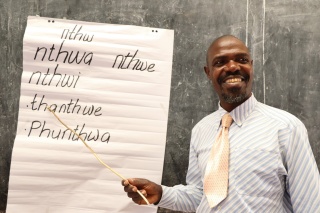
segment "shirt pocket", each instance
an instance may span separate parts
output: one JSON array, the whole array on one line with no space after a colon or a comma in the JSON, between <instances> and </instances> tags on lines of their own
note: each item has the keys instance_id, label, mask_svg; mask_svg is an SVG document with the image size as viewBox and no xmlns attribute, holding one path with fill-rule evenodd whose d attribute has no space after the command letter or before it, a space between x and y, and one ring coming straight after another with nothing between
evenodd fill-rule
<instances>
[{"instance_id":1,"label":"shirt pocket","mask_svg":"<svg viewBox=\"0 0 320 213\"><path fill-rule=\"evenodd\" d=\"M235 175L236 189L238 194L259 197L270 197L277 194L281 188L279 178L277 174L278 166L278 157L276 153L268 151L262 150L258 150L243 148L237 148L235 154Z\"/></svg>"}]
</instances>

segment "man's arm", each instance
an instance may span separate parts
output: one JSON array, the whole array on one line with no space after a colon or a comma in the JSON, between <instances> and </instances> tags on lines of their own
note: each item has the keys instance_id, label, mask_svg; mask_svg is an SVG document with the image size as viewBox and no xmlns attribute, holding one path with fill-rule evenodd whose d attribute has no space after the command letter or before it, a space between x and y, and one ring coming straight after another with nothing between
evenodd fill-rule
<instances>
[{"instance_id":1,"label":"man's arm","mask_svg":"<svg viewBox=\"0 0 320 213\"><path fill-rule=\"evenodd\" d=\"M203 192L203 185L202 181L201 172L198 165L198 161L197 154L193 146L194 142L196 139L196 133L193 132L191 140L190 150L189 155L189 166L186 181L188 185L177 185L172 187L162 186L148 180L136 178L121 182L125 187L124 189L128 195L135 203L140 204L145 204L142 198L135 192L139 189L146 196L148 200L151 204L156 204L161 207L169 209L187 212L195 212L202 198Z\"/></svg>"},{"instance_id":2,"label":"man's arm","mask_svg":"<svg viewBox=\"0 0 320 213\"><path fill-rule=\"evenodd\" d=\"M291 134L289 142L287 149L287 164L288 168L287 187L287 191L291 201L294 212L298 213L311 212L320 212L320 177L318 168L313 154L309 143L307 131L304 125L299 122L299 125L295 127L291 130Z\"/></svg>"},{"instance_id":3,"label":"man's arm","mask_svg":"<svg viewBox=\"0 0 320 213\"><path fill-rule=\"evenodd\" d=\"M161 207L178 211L191 212L195 212L201 201L203 193L203 185L202 181L201 172L198 165L198 160L197 155L193 146L194 134L193 135L191 141L190 151L189 156L189 165L186 180L187 185L178 185L171 187L163 186L163 192L162 197L158 205Z\"/></svg>"}]
</instances>

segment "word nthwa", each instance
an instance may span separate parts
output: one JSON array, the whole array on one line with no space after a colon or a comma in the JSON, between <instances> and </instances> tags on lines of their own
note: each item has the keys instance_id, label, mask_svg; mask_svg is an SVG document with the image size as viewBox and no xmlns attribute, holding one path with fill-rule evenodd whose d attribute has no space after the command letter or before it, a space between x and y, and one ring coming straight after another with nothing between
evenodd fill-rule
<instances>
[{"instance_id":1,"label":"word nthwa","mask_svg":"<svg viewBox=\"0 0 320 213\"><path fill-rule=\"evenodd\" d=\"M71 99L68 103L64 104L51 104L50 106L51 110L55 112L71 114L71 113L75 114L86 115L90 116L91 115L96 116L100 116L102 115L101 111L102 107L97 107L93 105L90 106L86 105L84 106L78 103L81 101L78 99L75 100ZM31 109L34 111L46 111L49 104L44 101L46 95L42 95L42 97L37 98L37 94L35 94L35 95L32 102L31 103Z\"/></svg>"},{"instance_id":2,"label":"word nthwa","mask_svg":"<svg viewBox=\"0 0 320 213\"><path fill-rule=\"evenodd\" d=\"M79 139L77 135L70 130L68 129L60 129L58 130L54 129L54 130L47 127L46 126L46 121L40 121L36 120L32 122L29 130L28 137L33 136L44 137L59 140L59 139L63 140L67 140L78 141ZM85 130L85 124L80 125L82 126L77 125L73 130L86 141L94 141L109 142L110 138L111 137L109 132L100 132L99 128L94 131Z\"/></svg>"},{"instance_id":3,"label":"word nthwa","mask_svg":"<svg viewBox=\"0 0 320 213\"><path fill-rule=\"evenodd\" d=\"M79 26L79 29L77 24L75 26L71 32L70 29L64 29L61 36L61 39L75 40L91 42L93 39L94 35L91 35L91 38L90 37L87 33L83 34L84 33L80 32L82 28L82 26Z\"/></svg>"},{"instance_id":4,"label":"word nthwa","mask_svg":"<svg viewBox=\"0 0 320 213\"><path fill-rule=\"evenodd\" d=\"M117 55L113 64L112 68L114 68L116 65L117 67L115 68L121 69L128 69L144 71L147 70L148 72L152 72L156 71L152 68L156 67L154 63L149 63L149 65L147 61L142 61L139 59L134 58L137 56L138 52L138 50L136 50L136 52L132 55L130 55L130 51L127 55ZM118 60L119 58L119 62Z\"/></svg>"},{"instance_id":5,"label":"word nthwa","mask_svg":"<svg viewBox=\"0 0 320 213\"><path fill-rule=\"evenodd\" d=\"M49 48L45 47L38 47L34 56L34 60L37 60L39 54L41 61L47 60L48 61L53 61L57 62L58 60L63 62L64 63L72 64L74 62L78 64L83 63L89 65L91 64L93 57L93 53L91 52L83 52L82 54L78 51L74 52L73 50L66 50L63 46L65 41L62 41L62 42L59 47L59 51L56 51L55 44L52 44L52 47Z\"/></svg>"}]
</instances>

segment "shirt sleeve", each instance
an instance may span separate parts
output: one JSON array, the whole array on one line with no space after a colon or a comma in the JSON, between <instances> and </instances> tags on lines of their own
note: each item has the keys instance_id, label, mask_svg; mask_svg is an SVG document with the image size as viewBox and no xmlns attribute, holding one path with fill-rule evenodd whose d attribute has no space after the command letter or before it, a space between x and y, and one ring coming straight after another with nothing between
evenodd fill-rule
<instances>
[{"instance_id":1,"label":"shirt sleeve","mask_svg":"<svg viewBox=\"0 0 320 213\"><path fill-rule=\"evenodd\" d=\"M189 157L189 165L186 180L187 185L177 185L172 187L162 186L163 190L162 197L158 205L160 207L174 210L178 211L191 212L195 212L200 203L203 193L203 185L202 181L201 172L199 168L197 155L194 147L194 143L197 138L197 134L193 131L192 133L190 146Z\"/></svg>"},{"instance_id":2,"label":"shirt sleeve","mask_svg":"<svg viewBox=\"0 0 320 213\"><path fill-rule=\"evenodd\" d=\"M318 168L313 154L309 143L307 131L304 125L300 121L297 126L291 129L291 133L287 149L287 165L288 173L286 185L287 192L292 205L293 212L297 213L314 212L320 212L320 177Z\"/></svg>"}]
</instances>

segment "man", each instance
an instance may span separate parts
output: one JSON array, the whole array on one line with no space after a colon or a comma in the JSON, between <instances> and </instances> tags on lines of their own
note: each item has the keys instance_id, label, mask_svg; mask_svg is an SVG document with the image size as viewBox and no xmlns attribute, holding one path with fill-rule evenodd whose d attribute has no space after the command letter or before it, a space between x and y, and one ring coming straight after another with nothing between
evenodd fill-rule
<instances>
[{"instance_id":1,"label":"man","mask_svg":"<svg viewBox=\"0 0 320 213\"><path fill-rule=\"evenodd\" d=\"M207 56L207 64L204 68L206 75L211 81L220 101L218 110L202 119L194 128L191 137L187 185L178 185L173 187L161 186L148 180L132 178L122 182L125 190L133 201L139 204L146 204L136 192L138 188L146 196L149 202L162 207L180 211L205 213L214 212L292 212L314 213L320 212L320 175L309 143L306 129L302 122L292 115L286 112L266 105L257 101L252 93L253 71L252 67L253 63L248 49L243 42L233 36L221 36L213 42L208 49ZM229 160L227 196L219 203L211 208L206 195L203 191L207 163L218 133L221 128L221 118L228 112L234 120L229 128Z\"/></svg>"}]
</instances>

